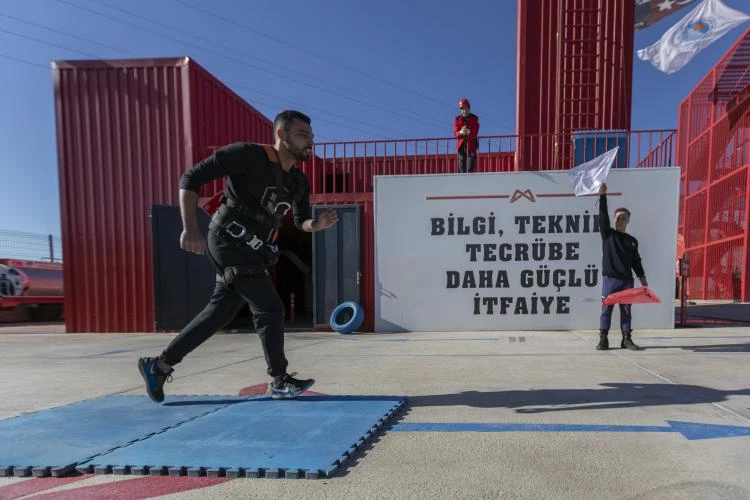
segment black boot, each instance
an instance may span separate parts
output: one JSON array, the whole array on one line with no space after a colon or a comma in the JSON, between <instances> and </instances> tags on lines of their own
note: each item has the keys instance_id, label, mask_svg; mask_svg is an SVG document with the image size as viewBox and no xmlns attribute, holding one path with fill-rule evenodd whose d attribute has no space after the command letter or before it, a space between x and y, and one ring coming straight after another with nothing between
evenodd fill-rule
<instances>
[{"instance_id":1,"label":"black boot","mask_svg":"<svg viewBox=\"0 0 750 500\"><path fill-rule=\"evenodd\" d=\"M634 350L638 350L641 348L635 344L633 342L631 337L632 331L623 332L621 344L621 348L625 349Z\"/></svg>"},{"instance_id":2,"label":"black boot","mask_svg":"<svg viewBox=\"0 0 750 500\"><path fill-rule=\"evenodd\" d=\"M608 337L608 330L600 330L600 337L598 345L596 347L597 350L608 350L609 348Z\"/></svg>"}]
</instances>

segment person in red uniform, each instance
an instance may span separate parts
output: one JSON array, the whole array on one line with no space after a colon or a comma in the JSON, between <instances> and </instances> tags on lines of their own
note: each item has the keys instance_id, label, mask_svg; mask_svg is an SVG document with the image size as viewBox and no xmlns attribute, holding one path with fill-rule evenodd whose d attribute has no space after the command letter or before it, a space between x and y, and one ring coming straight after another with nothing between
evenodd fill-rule
<instances>
[{"instance_id":1,"label":"person in red uniform","mask_svg":"<svg viewBox=\"0 0 750 500\"><path fill-rule=\"evenodd\" d=\"M477 115L470 112L470 101L466 98L459 99L459 106L460 114L454 118L454 135L457 139L458 169L460 173L469 172L473 172L476 167L476 158L478 145L479 120Z\"/></svg>"}]
</instances>

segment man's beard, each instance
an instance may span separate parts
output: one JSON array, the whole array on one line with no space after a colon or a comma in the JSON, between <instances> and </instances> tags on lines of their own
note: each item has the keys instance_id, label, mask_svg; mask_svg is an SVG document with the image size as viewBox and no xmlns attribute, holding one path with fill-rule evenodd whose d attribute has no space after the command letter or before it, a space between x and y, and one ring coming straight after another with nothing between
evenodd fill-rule
<instances>
[{"instance_id":1,"label":"man's beard","mask_svg":"<svg viewBox=\"0 0 750 500\"><path fill-rule=\"evenodd\" d=\"M304 161L308 160L311 155L309 152L302 148L297 147L288 140L284 140L284 145L288 153L297 161Z\"/></svg>"}]
</instances>

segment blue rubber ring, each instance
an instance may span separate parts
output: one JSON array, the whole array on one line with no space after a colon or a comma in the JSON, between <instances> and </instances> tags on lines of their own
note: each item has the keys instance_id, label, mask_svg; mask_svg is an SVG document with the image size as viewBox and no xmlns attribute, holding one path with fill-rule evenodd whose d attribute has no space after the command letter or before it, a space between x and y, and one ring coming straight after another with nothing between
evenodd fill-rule
<instances>
[{"instance_id":1,"label":"blue rubber ring","mask_svg":"<svg viewBox=\"0 0 750 500\"><path fill-rule=\"evenodd\" d=\"M345 334L350 334L360 327L364 319L364 312L361 306L357 303L353 301L348 301L340 304L332 311L330 318L330 325L333 330ZM351 318L344 323L340 323L337 321L337 317L346 310L351 311Z\"/></svg>"}]
</instances>

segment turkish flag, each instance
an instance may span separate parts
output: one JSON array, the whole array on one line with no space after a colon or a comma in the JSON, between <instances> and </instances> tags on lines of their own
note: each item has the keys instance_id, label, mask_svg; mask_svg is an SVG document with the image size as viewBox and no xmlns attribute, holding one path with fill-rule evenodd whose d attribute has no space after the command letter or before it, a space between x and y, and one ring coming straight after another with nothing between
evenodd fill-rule
<instances>
[{"instance_id":1,"label":"turkish flag","mask_svg":"<svg viewBox=\"0 0 750 500\"><path fill-rule=\"evenodd\" d=\"M641 30L657 22L665 16L675 13L693 2L695 0L635 0L636 5L635 10L635 31Z\"/></svg>"}]
</instances>

